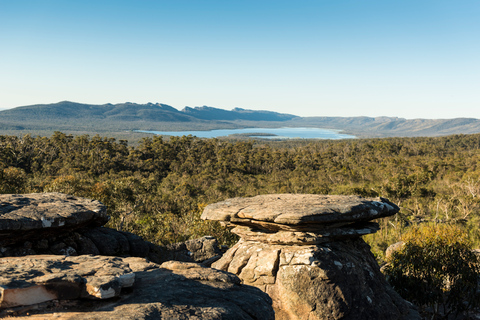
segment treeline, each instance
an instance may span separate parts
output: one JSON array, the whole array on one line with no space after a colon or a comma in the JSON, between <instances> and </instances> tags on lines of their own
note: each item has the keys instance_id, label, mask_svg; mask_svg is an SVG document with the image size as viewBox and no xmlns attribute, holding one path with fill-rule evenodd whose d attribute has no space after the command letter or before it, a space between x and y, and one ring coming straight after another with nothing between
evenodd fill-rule
<instances>
[{"instance_id":1,"label":"treeline","mask_svg":"<svg viewBox=\"0 0 480 320\"><path fill-rule=\"evenodd\" d=\"M231 244L236 238L216 223L200 221L199 217L205 205L233 197L275 193L356 194L369 197L384 196L403 208L397 216L380 221L383 230L366 238L378 255L390 244L396 241L408 226L425 222L456 224L462 228L476 245L480 245L480 135L460 135L432 138L398 138L343 140L265 142L200 139L190 136L165 139L159 136L144 139L135 147L128 146L126 141L109 138L67 135L57 131L52 137L12 136L0 136L0 193L62 192L100 200L107 205L112 218L108 226L138 234L151 241L163 244L181 241L208 234L215 236L223 243Z\"/></svg>"}]
</instances>

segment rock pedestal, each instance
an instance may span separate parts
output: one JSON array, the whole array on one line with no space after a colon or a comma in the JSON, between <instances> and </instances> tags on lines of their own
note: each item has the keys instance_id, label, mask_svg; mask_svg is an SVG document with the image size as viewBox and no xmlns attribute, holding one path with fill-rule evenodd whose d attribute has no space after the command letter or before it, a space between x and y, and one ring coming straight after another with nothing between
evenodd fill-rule
<instances>
[{"instance_id":1,"label":"rock pedestal","mask_svg":"<svg viewBox=\"0 0 480 320\"><path fill-rule=\"evenodd\" d=\"M418 316L409 306L388 284L381 273L368 245L359 236L375 232L379 229L378 225L369 220L393 215L400 210L397 206L383 198L369 199L356 196L337 196L290 194L278 194L276 195L263 195L250 198L235 198L207 206L202 215L202 219L219 220L235 228L231 231L241 236L241 240L224 254L212 267L234 273L246 284L256 286L271 296L277 319L303 320L330 319L414 319Z\"/></svg>"}]
</instances>

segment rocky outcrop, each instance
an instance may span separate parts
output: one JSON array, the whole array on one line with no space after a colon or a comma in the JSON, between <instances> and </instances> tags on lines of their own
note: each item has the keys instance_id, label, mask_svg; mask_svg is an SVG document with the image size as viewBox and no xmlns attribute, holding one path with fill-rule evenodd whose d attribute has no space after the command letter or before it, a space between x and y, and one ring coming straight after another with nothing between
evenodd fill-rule
<instances>
[{"instance_id":1,"label":"rocky outcrop","mask_svg":"<svg viewBox=\"0 0 480 320\"><path fill-rule=\"evenodd\" d=\"M38 238L37 239L46 237L52 234L58 234L59 230L68 231L73 230L87 226L101 226L108 222L109 218L106 213L106 208L98 201L81 198L59 193L43 193L45 194L7 195L0 195L0 246L5 246L24 239Z\"/></svg>"},{"instance_id":2,"label":"rocky outcrop","mask_svg":"<svg viewBox=\"0 0 480 320\"><path fill-rule=\"evenodd\" d=\"M260 319L264 320L275 319L269 296L254 287L241 285L239 279L234 274L203 267L194 263L172 261L159 265L142 258L128 258L93 256L80 256L72 257L43 255L11 258L0 258L0 317L11 316L45 319Z\"/></svg>"},{"instance_id":3,"label":"rocky outcrop","mask_svg":"<svg viewBox=\"0 0 480 320\"><path fill-rule=\"evenodd\" d=\"M127 232L120 232L103 226L108 220L106 209L100 202L56 193L19 195L0 195L0 317L10 316L46 319L245 319L273 319L274 315L269 296L256 288L242 285L238 277L230 273L209 268L188 261L203 262L206 266L218 258L222 252L214 238L207 237L167 246L157 246ZM172 259L188 262L171 261L158 264ZM130 256L140 256L148 259Z\"/></svg>"},{"instance_id":4,"label":"rocky outcrop","mask_svg":"<svg viewBox=\"0 0 480 320\"><path fill-rule=\"evenodd\" d=\"M131 287L135 279L135 275L129 267L128 260L124 261L120 258L99 256L80 256L70 257L61 255L14 257L0 259L0 265L0 307L5 308L39 303L51 300L89 298L105 299L118 296L122 288Z\"/></svg>"},{"instance_id":5,"label":"rocky outcrop","mask_svg":"<svg viewBox=\"0 0 480 320\"><path fill-rule=\"evenodd\" d=\"M146 257L153 262L160 263L171 260L190 262L203 262L207 265L220 257L223 252L214 238L206 237L185 242L166 246L159 246L146 241L140 237L131 233L119 231L102 226L109 220L106 207L101 202L58 193L45 193L41 194L7 195L0 195L0 257L8 257L43 254L49 255L53 254L71 256L92 254L93 255Z\"/></svg>"},{"instance_id":6,"label":"rocky outcrop","mask_svg":"<svg viewBox=\"0 0 480 320\"><path fill-rule=\"evenodd\" d=\"M394 215L400 209L384 198L369 199L355 196L334 196L280 194L258 196L250 198L235 198L207 206L202 216L203 219L219 220L235 228L231 231L241 236L241 240L224 254L212 267L237 274L245 284L256 286L271 296L277 319L413 319L418 318L418 313L391 288L385 280L368 246L359 236L366 234L376 232L379 226L369 220Z\"/></svg>"}]
</instances>

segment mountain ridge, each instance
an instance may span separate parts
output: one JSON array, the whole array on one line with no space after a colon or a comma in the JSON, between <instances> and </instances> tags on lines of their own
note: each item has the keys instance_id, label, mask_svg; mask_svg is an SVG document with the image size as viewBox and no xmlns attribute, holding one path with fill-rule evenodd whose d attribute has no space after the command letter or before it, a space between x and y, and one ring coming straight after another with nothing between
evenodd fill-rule
<instances>
[{"instance_id":1,"label":"mountain ridge","mask_svg":"<svg viewBox=\"0 0 480 320\"><path fill-rule=\"evenodd\" d=\"M137 104L130 102L114 104L109 103L101 105L87 104L68 101L62 101L54 104L40 104L16 107L12 109L0 110L0 130L70 130L102 132L116 130L158 130L169 129L164 131L187 130L208 130L218 128L269 127L314 127L339 130L361 137L422 136L436 136L454 134L468 134L480 132L480 120L473 118L436 119L410 119L383 116L379 117L358 116L354 117L302 117L291 114L264 110L252 110L240 108L229 110L206 106L196 107L186 107L182 110L178 110L168 104L156 103Z\"/></svg>"}]
</instances>

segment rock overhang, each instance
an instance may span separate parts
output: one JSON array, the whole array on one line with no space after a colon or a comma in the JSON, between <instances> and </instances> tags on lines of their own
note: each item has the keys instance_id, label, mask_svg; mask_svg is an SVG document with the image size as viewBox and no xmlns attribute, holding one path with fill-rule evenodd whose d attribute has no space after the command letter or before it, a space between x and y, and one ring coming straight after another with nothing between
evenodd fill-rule
<instances>
[{"instance_id":1,"label":"rock overhang","mask_svg":"<svg viewBox=\"0 0 480 320\"><path fill-rule=\"evenodd\" d=\"M0 195L0 246L9 245L14 239L18 240L27 237L34 237L41 238L48 234L57 230L73 230L84 227L102 226L108 222L109 218L106 207L99 201L74 196L55 192L50 193L22 194L6 194Z\"/></svg>"},{"instance_id":2,"label":"rock overhang","mask_svg":"<svg viewBox=\"0 0 480 320\"><path fill-rule=\"evenodd\" d=\"M206 206L201 219L222 221L237 225L254 225L265 226L269 224L294 228L303 228L307 227L320 228L327 226L339 226L352 223L368 221L393 215L399 212L399 207L384 198L365 198L357 196L300 194L271 194L245 198L234 198Z\"/></svg>"}]
</instances>

